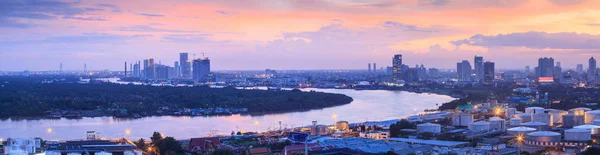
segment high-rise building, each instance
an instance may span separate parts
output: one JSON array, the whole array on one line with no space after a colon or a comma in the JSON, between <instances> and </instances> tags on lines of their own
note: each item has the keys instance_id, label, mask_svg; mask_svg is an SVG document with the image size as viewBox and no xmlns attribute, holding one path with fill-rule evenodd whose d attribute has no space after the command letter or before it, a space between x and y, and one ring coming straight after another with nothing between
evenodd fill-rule
<instances>
[{"instance_id":1,"label":"high-rise building","mask_svg":"<svg viewBox=\"0 0 600 155\"><path fill-rule=\"evenodd\" d=\"M175 61L174 63L174 67L173 67L175 75L176 76L181 76L181 68L178 61Z\"/></svg>"},{"instance_id":2,"label":"high-rise building","mask_svg":"<svg viewBox=\"0 0 600 155\"><path fill-rule=\"evenodd\" d=\"M562 75L562 71L561 62L556 62L556 66L554 68L554 79L557 80L561 80L563 76Z\"/></svg>"},{"instance_id":3,"label":"high-rise building","mask_svg":"<svg viewBox=\"0 0 600 155\"><path fill-rule=\"evenodd\" d=\"M210 59L206 58L202 59L197 59L193 61L193 79L198 82L207 82L212 81L209 76L210 74Z\"/></svg>"},{"instance_id":4,"label":"high-rise building","mask_svg":"<svg viewBox=\"0 0 600 155\"><path fill-rule=\"evenodd\" d=\"M140 62L138 61L135 65L134 63L133 70L133 76L136 77L140 77L141 73L140 72Z\"/></svg>"},{"instance_id":5,"label":"high-rise building","mask_svg":"<svg viewBox=\"0 0 600 155\"><path fill-rule=\"evenodd\" d=\"M180 53L180 60L181 72L181 76L184 77L191 77L191 67L190 60L188 58L188 53Z\"/></svg>"},{"instance_id":6,"label":"high-rise building","mask_svg":"<svg viewBox=\"0 0 600 155\"><path fill-rule=\"evenodd\" d=\"M376 63L373 63L373 72L377 72L377 67Z\"/></svg>"},{"instance_id":7,"label":"high-rise building","mask_svg":"<svg viewBox=\"0 0 600 155\"><path fill-rule=\"evenodd\" d=\"M539 77L554 77L554 60L553 58L549 58L543 57L545 58L539 58L538 63L538 67L536 67L536 76Z\"/></svg>"},{"instance_id":8,"label":"high-rise building","mask_svg":"<svg viewBox=\"0 0 600 155\"><path fill-rule=\"evenodd\" d=\"M589 66L587 74L588 72L588 81L595 81L597 76L597 70L596 61L594 57L591 57L589 60Z\"/></svg>"},{"instance_id":9,"label":"high-rise building","mask_svg":"<svg viewBox=\"0 0 600 155\"><path fill-rule=\"evenodd\" d=\"M474 59L474 66L475 76L475 80L479 82L483 80L484 78L484 66L483 57L479 56L475 56Z\"/></svg>"},{"instance_id":10,"label":"high-rise building","mask_svg":"<svg viewBox=\"0 0 600 155\"><path fill-rule=\"evenodd\" d=\"M484 64L484 83L487 84L493 84L495 79L495 64L494 62L486 61Z\"/></svg>"},{"instance_id":11,"label":"high-rise building","mask_svg":"<svg viewBox=\"0 0 600 155\"><path fill-rule=\"evenodd\" d=\"M435 68L429 68L428 73L429 71L428 75L429 73L429 77L433 77L435 78L439 77L439 70Z\"/></svg>"},{"instance_id":12,"label":"high-rise building","mask_svg":"<svg viewBox=\"0 0 600 155\"><path fill-rule=\"evenodd\" d=\"M472 81L472 68L469 61L468 60L464 60L461 62L457 63L457 69L458 81L464 82L468 82Z\"/></svg>"},{"instance_id":13,"label":"high-rise building","mask_svg":"<svg viewBox=\"0 0 600 155\"><path fill-rule=\"evenodd\" d=\"M371 72L371 63L368 63L368 72Z\"/></svg>"},{"instance_id":14,"label":"high-rise building","mask_svg":"<svg viewBox=\"0 0 600 155\"><path fill-rule=\"evenodd\" d=\"M393 67L392 72L394 80L401 80L402 76L402 56L401 54L397 54L393 56L392 67Z\"/></svg>"},{"instance_id":15,"label":"high-rise building","mask_svg":"<svg viewBox=\"0 0 600 155\"><path fill-rule=\"evenodd\" d=\"M584 69L582 68L584 68L583 65L584 64L577 64L576 71L578 73L583 73L584 71Z\"/></svg>"}]
</instances>

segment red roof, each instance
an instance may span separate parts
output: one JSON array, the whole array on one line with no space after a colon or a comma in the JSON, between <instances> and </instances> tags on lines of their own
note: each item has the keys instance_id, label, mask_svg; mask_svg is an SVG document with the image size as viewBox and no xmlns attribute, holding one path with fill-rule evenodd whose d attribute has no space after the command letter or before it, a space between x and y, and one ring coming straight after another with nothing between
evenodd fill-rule
<instances>
[{"instance_id":1,"label":"red roof","mask_svg":"<svg viewBox=\"0 0 600 155\"><path fill-rule=\"evenodd\" d=\"M211 149L211 148L216 149L221 143L218 137L205 137L203 138L194 138L190 139L190 142L188 147L188 151L195 152L197 151Z\"/></svg>"}]
</instances>

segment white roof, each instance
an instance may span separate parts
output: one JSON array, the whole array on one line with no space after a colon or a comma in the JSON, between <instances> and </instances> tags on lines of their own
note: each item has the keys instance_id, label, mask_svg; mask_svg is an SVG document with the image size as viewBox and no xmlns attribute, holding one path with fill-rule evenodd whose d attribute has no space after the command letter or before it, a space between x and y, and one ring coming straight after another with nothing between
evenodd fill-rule
<instances>
[{"instance_id":1,"label":"white roof","mask_svg":"<svg viewBox=\"0 0 600 155\"><path fill-rule=\"evenodd\" d=\"M537 132L532 132L527 134L527 136L561 136L561 134L556 132L546 131L535 131Z\"/></svg>"},{"instance_id":2,"label":"white roof","mask_svg":"<svg viewBox=\"0 0 600 155\"><path fill-rule=\"evenodd\" d=\"M516 115L520 116L532 116L532 114L530 113L521 113Z\"/></svg>"},{"instance_id":3,"label":"white roof","mask_svg":"<svg viewBox=\"0 0 600 155\"><path fill-rule=\"evenodd\" d=\"M483 121L480 121L472 123L472 125L490 125L490 123L488 122Z\"/></svg>"},{"instance_id":4,"label":"white roof","mask_svg":"<svg viewBox=\"0 0 600 155\"><path fill-rule=\"evenodd\" d=\"M452 141L434 140L415 139L403 138L389 138L385 140L394 141L398 141L403 142L420 144L438 146L452 147L454 146L465 145L469 143L467 142Z\"/></svg>"},{"instance_id":5,"label":"white roof","mask_svg":"<svg viewBox=\"0 0 600 155\"><path fill-rule=\"evenodd\" d=\"M512 118L509 120L522 120L522 118Z\"/></svg>"},{"instance_id":6,"label":"white roof","mask_svg":"<svg viewBox=\"0 0 600 155\"><path fill-rule=\"evenodd\" d=\"M545 109L541 107L527 107L529 108L525 108L528 109Z\"/></svg>"},{"instance_id":7,"label":"white roof","mask_svg":"<svg viewBox=\"0 0 600 155\"><path fill-rule=\"evenodd\" d=\"M590 111L592 109L588 108L581 107L579 108L570 109L569 111L582 110L586 111Z\"/></svg>"},{"instance_id":8,"label":"white roof","mask_svg":"<svg viewBox=\"0 0 600 155\"><path fill-rule=\"evenodd\" d=\"M587 124L585 125L576 126L573 128L582 129L595 129L600 128L600 126Z\"/></svg>"},{"instance_id":9,"label":"white roof","mask_svg":"<svg viewBox=\"0 0 600 155\"><path fill-rule=\"evenodd\" d=\"M565 130L565 132L582 132L589 133L590 131L586 129L582 129L575 128L571 129Z\"/></svg>"},{"instance_id":10,"label":"white roof","mask_svg":"<svg viewBox=\"0 0 600 155\"><path fill-rule=\"evenodd\" d=\"M531 126L536 125L548 125L545 123L532 121L532 122L521 123L521 125Z\"/></svg>"},{"instance_id":11,"label":"white roof","mask_svg":"<svg viewBox=\"0 0 600 155\"><path fill-rule=\"evenodd\" d=\"M419 124L416 126L434 126L438 127L442 125L431 123L422 123L424 124Z\"/></svg>"},{"instance_id":12,"label":"white roof","mask_svg":"<svg viewBox=\"0 0 600 155\"><path fill-rule=\"evenodd\" d=\"M503 120L504 120L504 119L497 117L492 117L488 120L492 121Z\"/></svg>"},{"instance_id":13,"label":"white roof","mask_svg":"<svg viewBox=\"0 0 600 155\"><path fill-rule=\"evenodd\" d=\"M507 131L515 131L520 132L531 131L535 131L538 129L528 127L518 126L520 127L515 127L507 129Z\"/></svg>"},{"instance_id":14,"label":"white roof","mask_svg":"<svg viewBox=\"0 0 600 155\"><path fill-rule=\"evenodd\" d=\"M592 111L588 111L587 114L600 114L600 110L594 110Z\"/></svg>"}]
</instances>

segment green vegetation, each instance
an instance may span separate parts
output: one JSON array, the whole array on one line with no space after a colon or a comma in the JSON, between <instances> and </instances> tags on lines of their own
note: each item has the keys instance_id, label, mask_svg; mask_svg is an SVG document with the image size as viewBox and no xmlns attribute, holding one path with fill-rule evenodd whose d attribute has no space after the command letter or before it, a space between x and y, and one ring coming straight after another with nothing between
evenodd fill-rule
<instances>
[{"instance_id":1,"label":"green vegetation","mask_svg":"<svg viewBox=\"0 0 600 155\"><path fill-rule=\"evenodd\" d=\"M16 78L0 77L3 87L0 87L0 117L21 116L43 116L46 111L53 110L90 110L115 111L124 110L128 113L145 113L149 115L160 115L156 112L162 107L166 107L170 109L199 108L247 108L248 113L265 113L291 111L301 111L336 106L350 103L353 99L344 95L318 92L284 91L242 90L229 87L225 88L193 87L164 87L137 85L125 85L108 83L82 84L63 82L44 83L34 80L23 80L23 77Z\"/></svg>"},{"instance_id":2,"label":"green vegetation","mask_svg":"<svg viewBox=\"0 0 600 155\"><path fill-rule=\"evenodd\" d=\"M404 133L400 130L405 129L415 129L416 127L416 125L409 122L405 119L402 119L402 120L396 123L397 124L392 124L389 129L391 138L392 137L399 137L405 135L409 134L408 133Z\"/></svg>"}]
</instances>

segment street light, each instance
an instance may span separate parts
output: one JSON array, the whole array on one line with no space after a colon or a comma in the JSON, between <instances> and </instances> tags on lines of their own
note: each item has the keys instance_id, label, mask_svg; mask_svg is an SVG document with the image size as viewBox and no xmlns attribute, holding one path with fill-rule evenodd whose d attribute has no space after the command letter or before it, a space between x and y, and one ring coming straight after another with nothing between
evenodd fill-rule
<instances>
[{"instance_id":1,"label":"street light","mask_svg":"<svg viewBox=\"0 0 600 155\"><path fill-rule=\"evenodd\" d=\"M54 131L53 130L52 128L47 128L47 133L50 134Z\"/></svg>"},{"instance_id":2,"label":"street light","mask_svg":"<svg viewBox=\"0 0 600 155\"><path fill-rule=\"evenodd\" d=\"M131 134L131 130L130 129L126 129L125 131L125 135L128 136Z\"/></svg>"}]
</instances>

